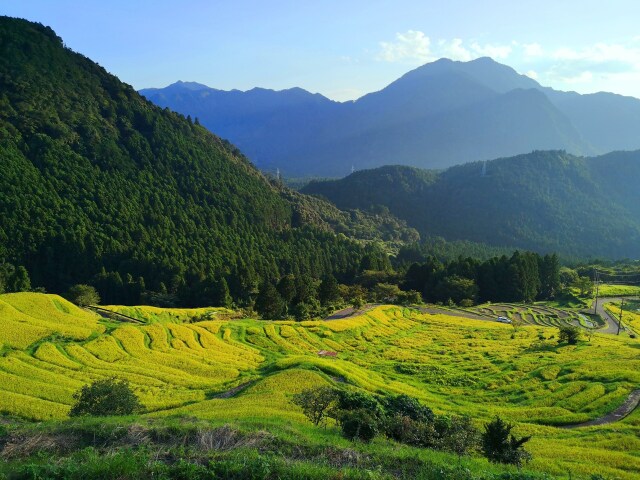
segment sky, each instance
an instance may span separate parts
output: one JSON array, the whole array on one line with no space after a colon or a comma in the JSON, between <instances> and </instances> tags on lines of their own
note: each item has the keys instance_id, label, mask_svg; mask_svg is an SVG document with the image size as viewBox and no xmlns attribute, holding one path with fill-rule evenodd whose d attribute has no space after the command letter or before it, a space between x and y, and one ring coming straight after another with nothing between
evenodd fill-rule
<instances>
[{"instance_id":1,"label":"sky","mask_svg":"<svg viewBox=\"0 0 640 480\"><path fill-rule=\"evenodd\" d=\"M53 28L70 48L87 56L135 88L162 87L179 80L199 82L218 89L285 88L300 87L342 102L379 90L412 69L442 57L465 61L486 55L552 88L588 93L607 91L640 98L640 2L636 0L536 0L477 0L366 0L294 0L182 0L0 0L0 14L36 21Z\"/></svg>"}]
</instances>

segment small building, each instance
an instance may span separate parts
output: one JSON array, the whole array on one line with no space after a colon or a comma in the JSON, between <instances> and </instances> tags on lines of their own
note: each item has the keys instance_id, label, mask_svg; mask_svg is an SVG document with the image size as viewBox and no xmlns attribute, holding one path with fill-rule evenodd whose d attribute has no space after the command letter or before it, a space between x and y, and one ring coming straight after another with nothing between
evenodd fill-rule
<instances>
[{"instance_id":1,"label":"small building","mask_svg":"<svg viewBox=\"0 0 640 480\"><path fill-rule=\"evenodd\" d=\"M318 352L318 356L325 357L329 357L333 358L337 357L337 352L331 351L321 350L319 351Z\"/></svg>"}]
</instances>

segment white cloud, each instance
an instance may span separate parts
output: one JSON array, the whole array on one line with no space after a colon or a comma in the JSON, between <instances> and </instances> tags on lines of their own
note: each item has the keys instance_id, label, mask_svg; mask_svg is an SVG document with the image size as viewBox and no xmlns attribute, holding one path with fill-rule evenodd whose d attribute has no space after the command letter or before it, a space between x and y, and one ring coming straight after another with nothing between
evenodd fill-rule
<instances>
[{"instance_id":1,"label":"white cloud","mask_svg":"<svg viewBox=\"0 0 640 480\"><path fill-rule=\"evenodd\" d=\"M475 42L471 44L471 48L476 55L483 56L487 56L492 58L496 60L500 60L504 59L508 57L512 51L512 47L508 45L492 45L488 44L483 46Z\"/></svg>"},{"instance_id":2,"label":"white cloud","mask_svg":"<svg viewBox=\"0 0 640 480\"><path fill-rule=\"evenodd\" d=\"M459 38L454 38L453 40L447 43L446 40L442 47L442 56L449 58L453 60L464 61L468 61L473 59L473 56L471 52L463 46L463 40Z\"/></svg>"},{"instance_id":3,"label":"white cloud","mask_svg":"<svg viewBox=\"0 0 640 480\"><path fill-rule=\"evenodd\" d=\"M539 76L537 72L533 70L530 70L526 72L525 75L532 79L536 80L540 77Z\"/></svg>"},{"instance_id":4,"label":"white cloud","mask_svg":"<svg viewBox=\"0 0 640 480\"><path fill-rule=\"evenodd\" d=\"M378 59L390 62L394 62L406 60L418 60L424 62L431 60L430 49L430 39L421 31L408 30L406 33L396 33L396 42L380 42L380 51L377 56Z\"/></svg>"},{"instance_id":5,"label":"white cloud","mask_svg":"<svg viewBox=\"0 0 640 480\"><path fill-rule=\"evenodd\" d=\"M533 43L529 44L525 44L523 45L524 55L527 57L539 57L543 55L544 53L542 47L537 43Z\"/></svg>"},{"instance_id":6,"label":"white cloud","mask_svg":"<svg viewBox=\"0 0 640 480\"><path fill-rule=\"evenodd\" d=\"M441 57L445 57L453 60L468 61L480 57L487 56L497 59L505 59L512 53L512 45L503 45L481 44L475 41L467 45L462 38L454 38L449 40L443 39L438 40L433 47L429 37L423 31L409 30L404 33L396 33L396 38L394 42L380 42L380 50L375 58L379 60L394 62L410 60L418 60L422 62L431 61Z\"/></svg>"},{"instance_id":7,"label":"white cloud","mask_svg":"<svg viewBox=\"0 0 640 480\"><path fill-rule=\"evenodd\" d=\"M618 63L640 68L640 48L636 46L630 46L622 44L617 44L597 43L597 44L579 49L575 49L567 47L558 48L551 55L553 59L560 60L578 61L589 62L593 64L607 64Z\"/></svg>"},{"instance_id":8,"label":"white cloud","mask_svg":"<svg viewBox=\"0 0 640 480\"><path fill-rule=\"evenodd\" d=\"M577 84L591 83L593 79L593 74L589 71L584 71L577 75L569 77L562 77L561 80L565 83L570 85Z\"/></svg>"}]
</instances>

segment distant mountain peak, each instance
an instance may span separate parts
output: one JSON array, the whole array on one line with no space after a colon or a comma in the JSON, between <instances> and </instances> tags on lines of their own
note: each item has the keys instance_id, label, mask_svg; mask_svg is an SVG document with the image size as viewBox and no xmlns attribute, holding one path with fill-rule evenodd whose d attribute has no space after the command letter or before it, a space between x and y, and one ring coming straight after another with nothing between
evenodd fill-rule
<instances>
[{"instance_id":1,"label":"distant mountain peak","mask_svg":"<svg viewBox=\"0 0 640 480\"><path fill-rule=\"evenodd\" d=\"M172 87L178 86L183 88L186 89L194 91L202 90L211 88L206 85L200 83L189 81L184 81L178 80L178 81L168 86L167 88Z\"/></svg>"}]
</instances>

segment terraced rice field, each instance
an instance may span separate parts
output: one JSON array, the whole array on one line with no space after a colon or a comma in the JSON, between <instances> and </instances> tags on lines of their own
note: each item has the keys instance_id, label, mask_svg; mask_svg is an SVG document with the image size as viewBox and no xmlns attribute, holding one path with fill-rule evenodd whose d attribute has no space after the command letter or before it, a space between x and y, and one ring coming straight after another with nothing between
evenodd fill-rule
<instances>
[{"instance_id":1,"label":"terraced rice field","mask_svg":"<svg viewBox=\"0 0 640 480\"><path fill-rule=\"evenodd\" d=\"M508 318L517 325L534 325L546 327L577 326L590 329L599 327L595 320L575 310L568 310L542 305L535 305L527 306L518 304L502 303L487 304L465 309L468 312L482 315L495 320L500 316Z\"/></svg>"},{"instance_id":2,"label":"terraced rice field","mask_svg":"<svg viewBox=\"0 0 640 480\"><path fill-rule=\"evenodd\" d=\"M98 316L73 307L58 296L37 294L0 295L3 327L7 318L12 328L0 330L0 412L35 419L64 418L69 410L74 392L93 379L115 376L129 380L150 416L189 415L221 422L257 423L286 422L294 426L306 424L301 412L289 402L292 394L306 387L337 381L373 392L405 393L416 397L440 413L470 414L480 423L498 414L518 424L518 434L534 434L531 444L535 468L555 474L572 472L595 473L631 479L640 468L640 415L637 411L618 424L564 431L553 426L590 420L613 410L640 384L640 357L637 343L627 337L597 335L575 346L558 346L553 322L520 327L517 332L509 325L391 307L378 307L362 315L334 321L274 322L249 320L209 320L181 324L173 315L163 322L163 311L146 325L103 323ZM532 319L551 316L545 308L536 306L516 313ZM219 394L244 383L250 385L232 398L218 398ZM513 311L514 305L491 305L491 315ZM319 350L338 352L336 358L319 357ZM570 316L557 312L557 322L572 321Z\"/></svg>"}]
</instances>

